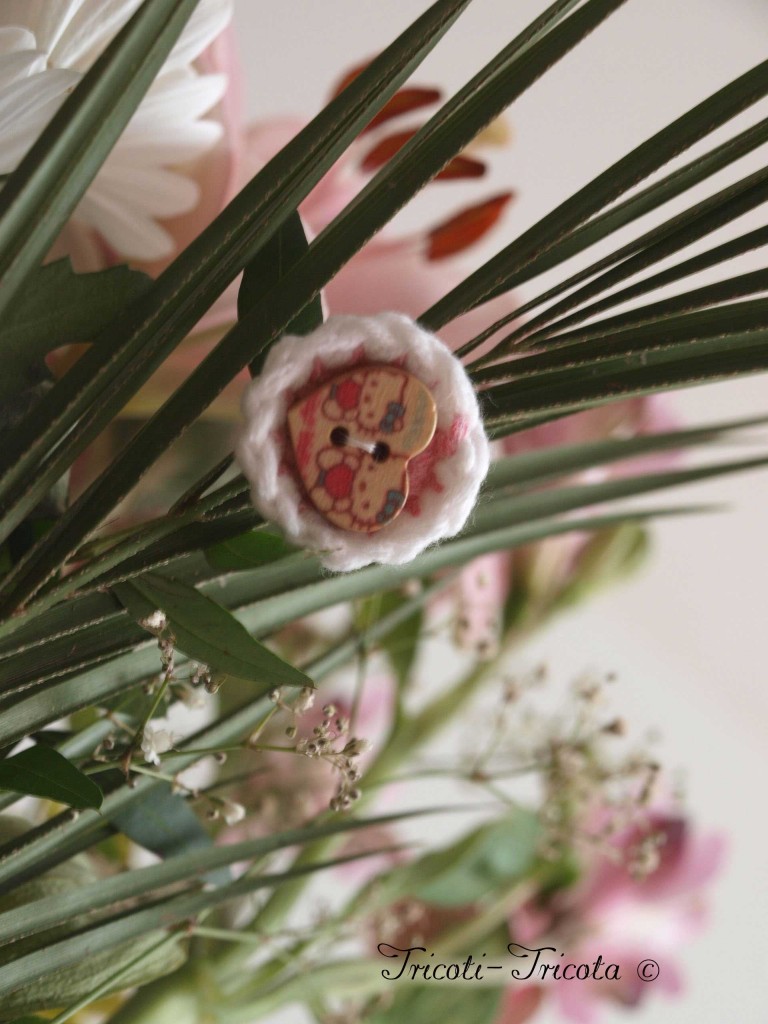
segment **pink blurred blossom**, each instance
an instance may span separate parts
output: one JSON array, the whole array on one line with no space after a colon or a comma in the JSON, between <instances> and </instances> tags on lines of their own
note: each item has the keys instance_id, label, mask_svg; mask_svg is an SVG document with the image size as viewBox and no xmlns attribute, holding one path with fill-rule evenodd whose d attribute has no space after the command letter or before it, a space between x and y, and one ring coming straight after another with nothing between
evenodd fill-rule
<instances>
[{"instance_id":1,"label":"pink blurred blossom","mask_svg":"<svg viewBox=\"0 0 768 1024\"><path fill-rule=\"evenodd\" d=\"M700 834L689 821L668 809L651 810L643 824L628 828L615 836L607 853L595 854L582 879L573 887L560 891L547 901L530 903L512 915L509 930L514 941L533 949L552 946L565 955L564 962L592 964L600 955L604 964L619 964L620 981L546 979L564 1017L578 1024L591 1024L598 1019L601 1002L610 1001L632 1008L656 992L677 996L684 986L679 958L680 949L703 930L706 918L705 890L723 862L724 838L717 833ZM651 835L659 835L662 844L654 846L657 868L641 878L631 868ZM638 978L637 965L650 958L660 965L659 977L651 983Z\"/></svg>"},{"instance_id":2,"label":"pink blurred blossom","mask_svg":"<svg viewBox=\"0 0 768 1024\"><path fill-rule=\"evenodd\" d=\"M339 775L327 760L289 751L261 751L252 755L254 771L248 780L229 795L251 810L244 821L222 833L222 842L234 842L301 826L326 811L339 783ZM364 770L382 744L391 724L394 711L394 684L387 676L375 676L366 681L355 720L351 725L351 732L343 736L334 746L341 747L353 736L370 742L370 749L355 759L363 774L360 786L365 789ZM303 739L311 739L313 731L325 718L323 709L332 706L337 710L332 718L349 718L351 707L349 695L343 691L332 688L317 693L312 707L294 719L286 713L278 713L257 742L267 745L293 746ZM371 847L365 839L350 847L350 852L360 852ZM293 724L298 729L295 739L287 738L285 730ZM372 861L365 859L360 870L365 872ZM380 845L392 845L392 836Z\"/></svg>"},{"instance_id":3,"label":"pink blurred blossom","mask_svg":"<svg viewBox=\"0 0 768 1024\"><path fill-rule=\"evenodd\" d=\"M545 993L543 987L536 985L527 985L519 988L508 987L504 993L499 1011L493 1024L525 1024L535 1016L544 998Z\"/></svg>"}]
</instances>

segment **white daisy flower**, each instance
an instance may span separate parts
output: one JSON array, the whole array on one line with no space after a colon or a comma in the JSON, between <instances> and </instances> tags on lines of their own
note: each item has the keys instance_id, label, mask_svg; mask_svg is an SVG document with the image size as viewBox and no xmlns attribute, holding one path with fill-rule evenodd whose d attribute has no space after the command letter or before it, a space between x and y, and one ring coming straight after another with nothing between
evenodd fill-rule
<instances>
[{"instance_id":1,"label":"white daisy flower","mask_svg":"<svg viewBox=\"0 0 768 1024\"><path fill-rule=\"evenodd\" d=\"M164 259L174 254L173 237L156 221L193 210L200 199L198 185L178 167L210 150L222 135L221 125L203 116L217 104L226 87L226 75L200 74L192 63L220 33L231 17L232 0L202 0L162 69L72 216L98 231L110 247L125 258L148 261ZM13 171L47 123L98 56L140 5L141 0L4 0L0 5L0 176Z\"/></svg>"}]
</instances>

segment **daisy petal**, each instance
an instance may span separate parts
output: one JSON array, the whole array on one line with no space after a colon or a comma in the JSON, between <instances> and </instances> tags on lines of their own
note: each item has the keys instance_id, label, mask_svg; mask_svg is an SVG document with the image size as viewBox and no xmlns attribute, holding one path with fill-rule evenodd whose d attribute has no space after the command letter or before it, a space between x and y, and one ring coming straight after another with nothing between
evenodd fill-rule
<instances>
[{"instance_id":1,"label":"daisy petal","mask_svg":"<svg viewBox=\"0 0 768 1024\"><path fill-rule=\"evenodd\" d=\"M92 188L74 211L73 218L96 228L110 246L128 259L164 259L172 255L174 248L172 237L150 217L104 197Z\"/></svg>"},{"instance_id":2,"label":"daisy petal","mask_svg":"<svg viewBox=\"0 0 768 1024\"><path fill-rule=\"evenodd\" d=\"M184 125L168 124L142 131L136 130L130 125L115 147L114 153L119 152L123 157L128 158L138 155L152 163L180 165L198 157L210 149L220 139L222 132L221 125L213 121L203 120Z\"/></svg>"},{"instance_id":3,"label":"daisy petal","mask_svg":"<svg viewBox=\"0 0 768 1024\"><path fill-rule=\"evenodd\" d=\"M172 72L157 79L134 116L130 123L139 127L148 122L153 124L164 118L176 123L181 119L194 121L210 110L222 98L227 86L227 76L222 74L199 75L190 70L188 72L178 71Z\"/></svg>"},{"instance_id":4,"label":"daisy petal","mask_svg":"<svg viewBox=\"0 0 768 1024\"><path fill-rule=\"evenodd\" d=\"M0 138L2 142L0 149L0 173L9 173L14 170L20 161L71 90L80 76L70 71L48 71L13 83L0 93Z\"/></svg>"},{"instance_id":5,"label":"daisy petal","mask_svg":"<svg viewBox=\"0 0 768 1024\"><path fill-rule=\"evenodd\" d=\"M83 71L87 70L139 7L142 0L84 0L72 14L64 32L57 38L55 46L50 49L51 63L56 66L72 67Z\"/></svg>"},{"instance_id":6,"label":"daisy petal","mask_svg":"<svg viewBox=\"0 0 768 1024\"><path fill-rule=\"evenodd\" d=\"M232 0L201 0L166 63L165 71L193 62L203 51L226 27L231 20L233 7Z\"/></svg>"},{"instance_id":7,"label":"daisy petal","mask_svg":"<svg viewBox=\"0 0 768 1024\"><path fill-rule=\"evenodd\" d=\"M39 73L45 69L46 59L45 54L32 50L27 50L3 55L0 59L0 92L15 82Z\"/></svg>"},{"instance_id":8,"label":"daisy petal","mask_svg":"<svg viewBox=\"0 0 768 1024\"><path fill-rule=\"evenodd\" d=\"M1 14L4 25L23 26L33 31L39 48L49 54L55 47L59 39L82 4L82 0L3 0Z\"/></svg>"},{"instance_id":9,"label":"daisy petal","mask_svg":"<svg viewBox=\"0 0 768 1024\"><path fill-rule=\"evenodd\" d=\"M231 21L233 0L200 0L165 64L104 163L76 211L80 222L97 231L118 257L150 262L166 259L176 250L175 236L153 219L164 218L177 233L181 217L201 207L201 188L192 175L218 163L209 161L223 135L221 102L227 88L227 74L215 73L228 65L208 62L203 72L191 65ZM0 173L12 172L86 71L140 7L142 0L2 0L0 7ZM187 164L187 174L172 169ZM216 111L210 119L204 119L208 111Z\"/></svg>"},{"instance_id":10,"label":"daisy petal","mask_svg":"<svg viewBox=\"0 0 768 1024\"><path fill-rule=\"evenodd\" d=\"M117 159L109 159L102 167L97 186L98 196L152 215L165 217L174 216L187 211L195 206L199 200L199 189L194 181L177 173L158 167L132 165Z\"/></svg>"},{"instance_id":11,"label":"daisy petal","mask_svg":"<svg viewBox=\"0 0 768 1024\"><path fill-rule=\"evenodd\" d=\"M34 34L27 29L16 25L0 27L0 54L10 54L19 51L32 50L36 50L36 40Z\"/></svg>"}]
</instances>

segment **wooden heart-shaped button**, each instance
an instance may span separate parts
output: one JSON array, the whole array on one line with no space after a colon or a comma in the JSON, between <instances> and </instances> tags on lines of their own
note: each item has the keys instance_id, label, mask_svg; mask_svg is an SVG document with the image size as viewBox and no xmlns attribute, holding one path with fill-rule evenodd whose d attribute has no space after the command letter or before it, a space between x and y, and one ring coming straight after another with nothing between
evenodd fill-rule
<instances>
[{"instance_id":1,"label":"wooden heart-shaped button","mask_svg":"<svg viewBox=\"0 0 768 1024\"><path fill-rule=\"evenodd\" d=\"M399 367L377 364L357 367L332 378L293 405L288 412L288 426L298 472L307 495L315 507L333 525L344 530L372 533L392 522L403 509L409 492L408 462L428 446L436 430L437 416L434 398L422 382Z\"/></svg>"}]
</instances>

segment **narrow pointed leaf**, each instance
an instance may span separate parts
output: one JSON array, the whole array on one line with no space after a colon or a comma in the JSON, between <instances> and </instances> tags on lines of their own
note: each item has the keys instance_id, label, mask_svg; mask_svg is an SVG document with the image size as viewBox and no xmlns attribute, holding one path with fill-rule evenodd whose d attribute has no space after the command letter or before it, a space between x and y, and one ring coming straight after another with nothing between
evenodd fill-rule
<instances>
[{"instance_id":1,"label":"narrow pointed leaf","mask_svg":"<svg viewBox=\"0 0 768 1024\"><path fill-rule=\"evenodd\" d=\"M99 786L56 750L48 746L38 745L29 748L0 762L0 789L65 803L74 808L100 808L103 796Z\"/></svg>"},{"instance_id":2,"label":"narrow pointed leaf","mask_svg":"<svg viewBox=\"0 0 768 1024\"><path fill-rule=\"evenodd\" d=\"M768 171L761 169L645 233L641 238L618 251L610 261L617 264L527 322L497 346L497 353L506 352L515 340L535 331L582 303L677 252L768 200ZM592 272L600 269L593 264Z\"/></svg>"},{"instance_id":3,"label":"narrow pointed leaf","mask_svg":"<svg viewBox=\"0 0 768 1024\"><path fill-rule=\"evenodd\" d=\"M539 418L542 412L569 413L623 399L686 386L692 386L768 369L768 332L757 330L749 333L688 342L654 350L641 349L619 357L589 361L568 369L543 372L526 380L499 385L482 393L486 411L486 422L493 427L499 424L525 421L529 418Z\"/></svg>"},{"instance_id":4,"label":"narrow pointed leaf","mask_svg":"<svg viewBox=\"0 0 768 1024\"><path fill-rule=\"evenodd\" d=\"M298 212L294 212L284 222L278 230L246 266L238 295L238 316L241 320L248 312L252 311L269 291L306 252L309 244ZM285 333L303 335L309 333L323 323L322 301L319 293L285 328ZM255 377L260 370L267 352L262 352L250 365L250 372Z\"/></svg>"},{"instance_id":5,"label":"narrow pointed leaf","mask_svg":"<svg viewBox=\"0 0 768 1024\"><path fill-rule=\"evenodd\" d=\"M214 671L275 687L285 685L314 687L312 680L302 672L285 662L254 639L242 625L223 607L193 587L179 581L155 574L147 574L131 583L121 584L117 590L118 596L135 590L144 598L149 609L161 609L166 615L178 648L192 658L207 665Z\"/></svg>"},{"instance_id":6,"label":"narrow pointed leaf","mask_svg":"<svg viewBox=\"0 0 768 1024\"><path fill-rule=\"evenodd\" d=\"M124 313L129 304L148 289L150 278L125 266L119 266L95 273L76 274L66 258L39 268L28 278L25 288L4 319L1 346L4 371L0 383L0 396L13 394L27 380L29 368L42 362L49 353L64 345L88 341L114 319Z\"/></svg>"},{"instance_id":7,"label":"narrow pointed leaf","mask_svg":"<svg viewBox=\"0 0 768 1024\"><path fill-rule=\"evenodd\" d=\"M674 157L757 101L768 92L768 61L764 61L696 106L626 155L557 207L481 267L421 316L420 320L433 329L437 329L460 314L517 285L527 278L527 269L542 265L533 263L577 227Z\"/></svg>"},{"instance_id":8,"label":"narrow pointed leaf","mask_svg":"<svg viewBox=\"0 0 768 1024\"><path fill-rule=\"evenodd\" d=\"M145 935L157 929L165 929L194 917L204 911L244 897L265 888L272 888L292 879L373 855L378 851L358 855L338 858L279 873L254 877L247 876L227 885L200 892L187 893L160 901L153 905L127 911L77 934L26 954L0 967L0 1001L7 1000L11 996L47 976Z\"/></svg>"},{"instance_id":9,"label":"narrow pointed leaf","mask_svg":"<svg viewBox=\"0 0 768 1024\"><path fill-rule=\"evenodd\" d=\"M214 570L223 572L242 571L254 569L283 558L297 551L295 547L284 540L278 535L259 530L254 530L234 537L230 540L223 541L205 550L205 558Z\"/></svg>"},{"instance_id":10,"label":"narrow pointed leaf","mask_svg":"<svg viewBox=\"0 0 768 1024\"><path fill-rule=\"evenodd\" d=\"M450 566L460 566L481 555L513 548L549 537L580 530L588 531L667 514L691 514L692 508L657 509L645 514L632 509L614 516L601 516L563 520L543 519L503 527L505 516L504 503L490 503L479 511L474 532L427 552L406 567L375 567L325 580L322 586L317 585L323 577L321 566L313 560L303 562L301 582L293 581L297 589L275 594L270 600L251 605L247 590L249 573L238 574L227 581L226 588L240 579L245 588L230 595L240 621L254 634L267 635L295 619L338 603L389 589L412 578L421 578ZM14 742L31 732L81 708L99 704L138 685L158 670L157 650L147 646L136 652L136 641L115 645L112 629L99 639L102 645L110 645L114 655L109 661L95 654L81 673L12 694L0 708L0 745Z\"/></svg>"},{"instance_id":11,"label":"narrow pointed leaf","mask_svg":"<svg viewBox=\"0 0 768 1024\"><path fill-rule=\"evenodd\" d=\"M263 837L217 847L210 845L177 853L160 864L132 870L66 893L42 898L0 913L0 944L10 941L20 934L33 934L66 922L75 916L154 894L181 882L196 883L213 871L219 874L218 884L224 884L222 870L240 862L264 857L273 852L328 837L386 824L393 824L407 818L436 813L438 809L426 809L379 816L368 819L344 818L279 832Z\"/></svg>"},{"instance_id":12,"label":"narrow pointed leaf","mask_svg":"<svg viewBox=\"0 0 768 1024\"><path fill-rule=\"evenodd\" d=\"M636 306L627 312L599 320L577 330L566 329L617 305L678 279L668 272L661 273L596 302L526 338L525 348L549 348L565 343L585 340L629 326L637 326L649 320L663 318L671 314L688 311L766 290L768 286L768 270L756 270L706 285L642 306Z\"/></svg>"}]
</instances>

